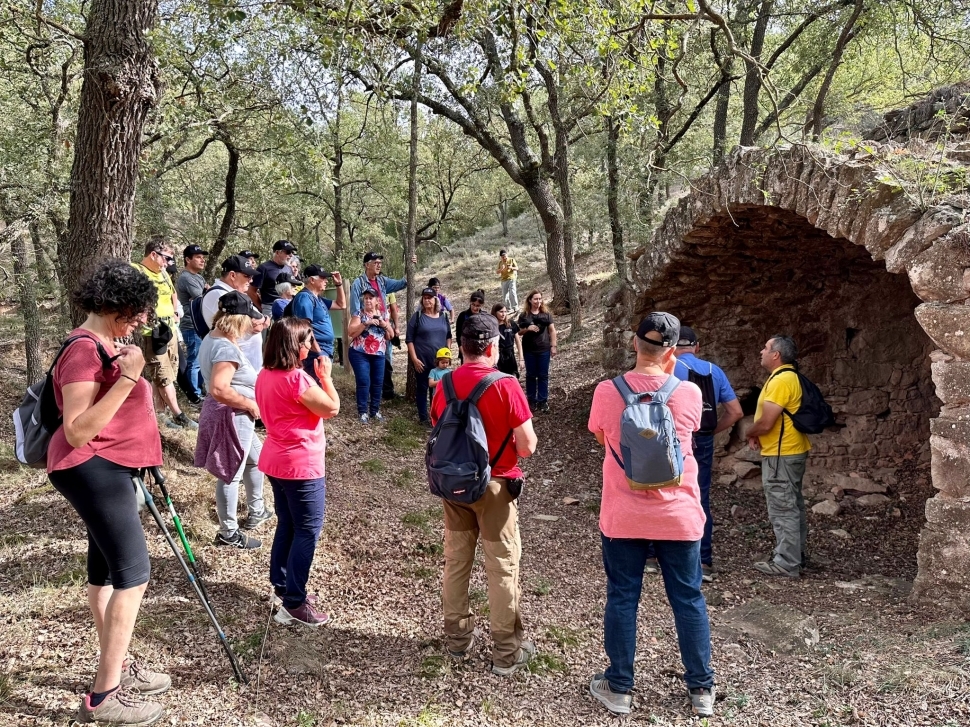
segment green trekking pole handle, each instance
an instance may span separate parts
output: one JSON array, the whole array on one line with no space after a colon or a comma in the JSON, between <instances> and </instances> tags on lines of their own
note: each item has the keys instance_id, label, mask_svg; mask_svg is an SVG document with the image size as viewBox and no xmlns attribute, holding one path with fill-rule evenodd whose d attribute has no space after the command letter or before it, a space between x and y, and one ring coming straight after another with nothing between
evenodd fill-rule
<instances>
[{"instance_id":1,"label":"green trekking pole handle","mask_svg":"<svg viewBox=\"0 0 970 727\"><path fill-rule=\"evenodd\" d=\"M174 504L168 491L164 484L166 479L158 466L146 468L146 473L151 475L153 480L159 487L174 523L181 543L198 584L207 599L208 593L197 564L193 551L185 533L180 519L175 509Z\"/></svg>"}]
</instances>

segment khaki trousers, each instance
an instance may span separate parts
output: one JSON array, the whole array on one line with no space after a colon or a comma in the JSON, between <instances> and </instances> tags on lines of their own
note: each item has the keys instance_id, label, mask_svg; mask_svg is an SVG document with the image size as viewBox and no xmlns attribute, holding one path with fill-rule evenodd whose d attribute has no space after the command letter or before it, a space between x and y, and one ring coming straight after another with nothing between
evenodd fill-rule
<instances>
[{"instance_id":1,"label":"khaki trousers","mask_svg":"<svg viewBox=\"0 0 970 727\"><path fill-rule=\"evenodd\" d=\"M487 579L490 629L493 641L492 661L495 666L509 667L516 661L523 637L520 604L519 568L521 545L516 506L508 491L505 478L491 479L481 500L469 506L444 500L445 538L443 592L444 629L448 648L453 651L464 651L470 644L475 626L475 617L469 605L469 581L474 560L477 541L481 537Z\"/></svg>"}]
</instances>

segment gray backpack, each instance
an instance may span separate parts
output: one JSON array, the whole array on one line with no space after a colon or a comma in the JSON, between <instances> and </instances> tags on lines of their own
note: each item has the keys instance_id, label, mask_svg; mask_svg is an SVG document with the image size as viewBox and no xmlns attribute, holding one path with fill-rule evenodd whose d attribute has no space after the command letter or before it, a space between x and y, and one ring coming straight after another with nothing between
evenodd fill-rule
<instances>
[{"instance_id":1,"label":"gray backpack","mask_svg":"<svg viewBox=\"0 0 970 727\"><path fill-rule=\"evenodd\" d=\"M59 359L70 344L77 340L85 338L95 341L104 368L111 366L111 360L101 343L91 336L79 335L66 340L56 355L45 377L28 388L22 403L13 414L16 442L16 457L20 463L38 469L46 469L49 443L54 433L62 425L62 417L56 403L54 392L53 371Z\"/></svg>"},{"instance_id":2,"label":"gray backpack","mask_svg":"<svg viewBox=\"0 0 970 727\"><path fill-rule=\"evenodd\" d=\"M626 405L621 418L621 430L620 455L610 446L611 451L619 466L623 468L631 490L650 490L681 485L683 470L683 457L672 414L667 404L672 394L681 383L677 378L671 375L659 390L652 392L633 392L622 375L612 380Z\"/></svg>"}]
</instances>

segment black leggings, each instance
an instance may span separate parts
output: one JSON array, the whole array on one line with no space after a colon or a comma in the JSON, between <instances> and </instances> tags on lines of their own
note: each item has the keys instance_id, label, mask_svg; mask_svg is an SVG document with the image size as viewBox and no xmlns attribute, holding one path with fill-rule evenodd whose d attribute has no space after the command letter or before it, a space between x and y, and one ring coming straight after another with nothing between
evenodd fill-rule
<instances>
[{"instance_id":1,"label":"black leggings","mask_svg":"<svg viewBox=\"0 0 970 727\"><path fill-rule=\"evenodd\" d=\"M150 564L145 535L138 512L138 506L132 478L133 470L96 456L86 462L71 468L50 473L49 477L55 489L65 497L78 513L86 526L88 535L88 555L87 560L88 582L94 586L110 585L117 589L131 588L148 582L150 575Z\"/></svg>"}]
</instances>

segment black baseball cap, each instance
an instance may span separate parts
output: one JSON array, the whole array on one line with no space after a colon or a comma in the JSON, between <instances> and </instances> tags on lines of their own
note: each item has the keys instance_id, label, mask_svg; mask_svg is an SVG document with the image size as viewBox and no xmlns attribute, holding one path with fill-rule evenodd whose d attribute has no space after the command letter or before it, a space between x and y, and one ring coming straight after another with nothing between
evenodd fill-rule
<instances>
[{"instance_id":1,"label":"black baseball cap","mask_svg":"<svg viewBox=\"0 0 970 727\"><path fill-rule=\"evenodd\" d=\"M491 314L472 314L466 319L462 329L462 339L467 340L476 340L480 341L492 339L500 336L500 332L497 319Z\"/></svg>"},{"instance_id":2,"label":"black baseball cap","mask_svg":"<svg viewBox=\"0 0 970 727\"><path fill-rule=\"evenodd\" d=\"M377 293L371 288L366 288L361 292L360 296L363 297L367 296L376 297Z\"/></svg>"},{"instance_id":3,"label":"black baseball cap","mask_svg":"<svg viewBox=\"0 0 970 727\"><path fill-rule=\"evenodd\" d=\"M295 278L289 273L285 272L281 272L276 276L275 283L278 285L284 283L288 283L292 285L300 285L299 281Z\"/></svg>"},{"instance_id":4,"label":"black baseball cap","mask_svg":"<svg viewBox=\"0 0 970 727\"><path fill-rule=\"evenodd\" d=\"M202 255L207 256L209 253L200 246L195 244L193 244L186 247L183 252L183 258L188 258L192 257L196 255Z\"/></svg>"},{"instance_id":5,"label":"black baseball cap","mask_svg":"<svg viewBox=\"0 0 970 727\"><path fill-rule=\"evenodd\" d=\"M258 255L247 249L245 249L238 252L239 256L250 259L258 259Z\"/></svg>"},{"instance_id":6,"label":"black baseball cap","mask_svg":"<svg viewBox=\"0 0 970 727\"><path fill-rule=\"evenodd\" d=\"M236 272L252 277L255 275L255 269L249 266L247 257L240 255L234 255L223 261L221 265L223 273Z\"/></svg>"},{"instance_id":7,"label":"black baseball cap","mask_svg":"<svg viewBox=\"0 0 970 727\"><path fill-rule=\"evenodd\" d=\"M282 250L288 252L288 253L297 252L297 248L293 244L287 240L279 240L274 243L273 248L272 248L274 252Z\"/></svg>"},{"instance_id":8,"label":"black baseball cap","mask_svg":"<svg viewBox=\"0 0 970 727\"><path fill-rule=\"evenodd\" d=\"M383 260L384 256L377 252L373 251L369 251L363 255L363 263L366 264L374 260Z\"/></svg>"},{"instance_id":9,"label":"black baseball cap","mask_svg":"<svg viewBox=\"0 0 970 727\"><path fill-rule=\"evenodd\" d=\"M315 264L310 264L303 269L303 274L304 278L313 277L332 278L333 276L332 272L325 270L322 266Z\"/></svg>"},{"instance_id":10,"label":"black baseball cap","mask_svg":"<svg viewBox=\"0 0 970 727\"><path fill-rule=\"evenodd\" d=\"M422 290L421 295L423 297L427 296L428 297L436 297L437 295L435 291L431 287L427 287Z\"/></svg>"},{"instance_id":11,"label":"black baseball cap","mask_svg":"<svg viewBox=\"0 0 970 727\"><path fill-rule=\"evenodd\" d=\"M688 326L681 326L677 346L684 347L692 347L698 343L698 339L696 334L693 329Z\"/></svg>"},{"instance_id":12,"label":"black baseball cap","mask_svg":"<svg viewBox=\"0 0 970 727\"><path fill-rule=\"evenodd\" d=\"M220 310L229 315L247 315L251 318L258 320L263 318L263 314L254 307L250 299L244 294L237 291L231 291L220 297L218 304Z\"/></svg>"},{"instance_id":13,"label":"black baseball cap","mask_svg":"<svg viewBox=\"0 0 970 727\"><path fill-rule=\"evenodd\" d=\"M637 337L646 342L664 348L675 346L680 338L680 322L674 315L664 312L654 312L647 315L640 323L636 333ZM647 338L647 334L651 332L660 333L660 340Z\"/></svg>"}]
</instances>

